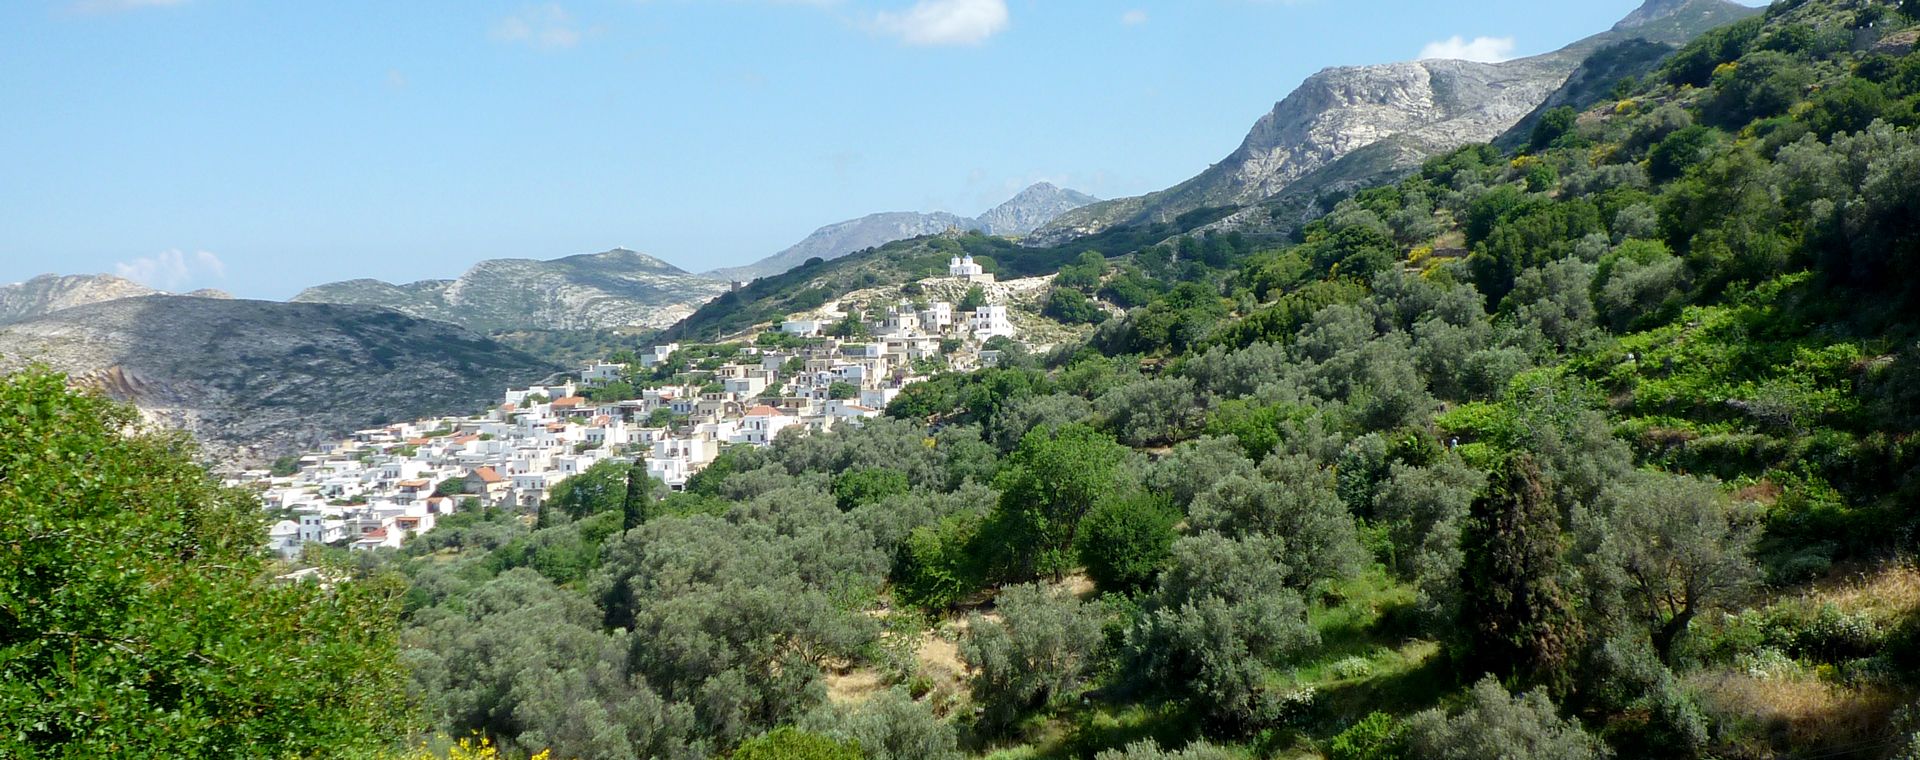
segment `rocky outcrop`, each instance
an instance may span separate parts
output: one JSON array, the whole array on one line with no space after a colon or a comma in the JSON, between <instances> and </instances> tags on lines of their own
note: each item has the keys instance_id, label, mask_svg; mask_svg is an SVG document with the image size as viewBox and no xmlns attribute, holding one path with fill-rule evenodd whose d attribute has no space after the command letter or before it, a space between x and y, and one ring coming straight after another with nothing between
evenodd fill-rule
<instances>
[{"instance_id":1,"label":"rocky outcrop","mask_svg":"<svg viewBox=\"0 0 1920 760\"><path fill-rule=\"evenodd\" d=\"M1052 245L1119 226L1169 222L1203 209L1248 207L1279 196L1298 181L1361 149L1391 140L1399 163L1412 163L1468 143L1489 141L1508 131L1556 92L1587 56L1607 43L1634 38L1673 43L1758 11L1723 0L1652 0L1608 31L1549 54L1498 63L1437 60L1332 68L1315 73L1259 120L1236 151L1194 178L1161 192L1090 205L1064 214L1028 237L1029 245ZM1374 172L1341 171L1344 176L1378 175Z\"/></svg>"},{"instance_id":2,"label":"rocky outcrop","mask_svg":"<svg viewBox=\"0 0 1920 760\"><path fill-rule=\"evenodd\" d=\"M372 280L354 280L311 287L292 298L294 302L380 306L418 317L449 322L480 331L527 329L574 330L637 327L654 329L668 327L728 288L724 282L691 274L656 258L623 248L603 253L573 256L554 260L502 259L483 261L455 280L430 280L398 285Z\"/></svg>"},{"instance_id":3,"label":"rocky outcrop","mask_svg":"<svg viewBox=\"0 0 1920 760\"><path fill-rule=\"evenodd\" d=\"M1043 182L1029 187L1007 201L974 219L944 212L885 212L828 225L815 231L800 242L776 254L746 266L714 270L707 275L721 280L748 281L789 271L814 258L831 260L896 241L941 233L954 229L1015 237L1023 236L1065 212L1097 201L1095 197Z\"/></svg>"},{"instance_id":4,"label":"rocky outcrop","mask_svg":"<svg viewBox=\"0 0 1920 760\"><path fill-rule=\"evenodd\" d=\"M24 282L0 287L0 324L29 319L64 309L123 298L160 294L157 290L120 277L109 275L60 275L46 274Z\"/></svg>"},{"instance_id":5,"label":"rocky outcrop","mask_svg":"<svg viewBox=\"0 0 1920 760\"><path fill-rule=\"evenodd\" d=\"M452 325L415 318L380 308L148 295L77 306L0 328L0 372L39 362L68 374L77 384L97 388L140 409L148 421L193 433L213 457L226 461L257 463L367 426L449 413L473 413L486 407L508 384L536 382L557 369L528 355Z\"/></svg>"}]
</instances>

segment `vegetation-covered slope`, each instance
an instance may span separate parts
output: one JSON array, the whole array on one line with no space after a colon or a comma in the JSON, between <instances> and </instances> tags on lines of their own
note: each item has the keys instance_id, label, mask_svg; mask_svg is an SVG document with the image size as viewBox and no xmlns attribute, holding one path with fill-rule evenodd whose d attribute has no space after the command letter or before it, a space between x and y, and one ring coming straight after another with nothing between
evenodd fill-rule
<instances>
[{"instance_id":1,"label":"vegetation-covered slope","mask_svg":"<svg viewBox=\"0 0 1920 760\"><path fill-rule=\"evenodd\" d=\"M647 737L633 753L699 756L786 724L757 743L858 747L869 757L1156 757L1184 745L1184 757L1467 758L1891 756L1912 744L1920 607L1911 569L1920 500L1914 221L1920 56L1880 44L1913 24L1881 7L1815 0L1710 35L1590 109L1550 111L1514 153L1476 145L1433 160L1408 181L1359 193L1280 247L1217 239L1143 248L1072 278L1135 307L1079 349L911 387L888 411L896 420L729 453L683 494L639 501L616 469L581 480L534 532L486 517L432 544L462 546L457 563L409 561L423 597L421 646L447 729L483 728L521 747L590 753L592 736ZM546 694L531 685L606 663L590 646L563 660L530 657L493 682L456 666L477 652L444 632L489 621L460 611L500 593L584 606L564 635L621 653L628 681L584 682L597 729L550 724L552 710L517 697L477 710L485 694ZM858 278L862 266L899 266L959 249L995 256L986 241L920 240L805 269L740 303L742 309ZM523 725L484 715L548 716Z\"/></svg>"},{"instance_id":2,"label":"vegetation-covered slope","mask_svg":"<svg viewBox=\"0 0 1920 760\"><path fill-rule=\"evenodd\" d=\"M1920 578L1913 569L1920 512L1920 140L1920 56L1910 49L1920 5L1801 0L1709 35L1589 109L1549 111L1515 151L1472 145L1427 162L1414 177L1343 200L1286 245L1217 236L1162 245L1110 236L1104 264L1067 249L1015 251L978 237L919 239L799 269L681 326L682 335L726 333L874 276L902 274L961 249L994 257L1003 274L1065 268L1058 281L1132 307L1081 345L911 387L880 420L728 451L680 493L663 494L639 472L610 462L562 484L534 521L483 510L452 517L400 553L367 559L409 576L403 655L430 727L456 735L480 730L515 756L550 749L559 757L1212 758L1905 758L1920 750Z\"/></svg>"}]
</instances>

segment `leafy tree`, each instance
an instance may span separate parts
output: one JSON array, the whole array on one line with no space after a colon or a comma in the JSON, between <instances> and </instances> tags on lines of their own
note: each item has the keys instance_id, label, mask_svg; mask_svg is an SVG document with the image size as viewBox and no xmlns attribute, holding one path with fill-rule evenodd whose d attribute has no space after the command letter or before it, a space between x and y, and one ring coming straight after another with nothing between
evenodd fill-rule
<instances>
[{"instance_id":1,"label":"leafy tree","mask_svg":"<svg viewBox=\"0 0 1920 760\"><path fill-rule=\"evenodd\" d=\"M1042 314L1066 325L1087 324L1100 324L1108 319L1108 314L1096 303L1080 291L1069 287L1056 287L1050 293L1042 310Z\"/></svg>"},{"instance_id":2,"label":"leafy tree","mask_svg":"<svg viewBox=\"0 0 1920 760\"><path fill-rule=\"evenodd\" d=\"M833 492L842 511L850 511L858 507L880 501L889 497L907 493L911 487L906 474L892 469L872 468L844 472L833 480Z\"/></svg>"},{"instance_id":3,"label":"leafy tree","mask_svg":"<svg viewBox=\"0 0 1920 760\"><path fill-rule=\"evenodd\" d=\"M1665 181L1679 178L1688 169L1702 162L1717 141L1717 132L1708 127L1697 125L1681 129L1667 136L1654 146L1648 156L1648 171L1655 181Z\"/></svg>"},{"instance_id":4,"label":"leafy tree","mask_svg":"<svg viewBox=\"0 0 1920 760\"><path fill-rule=\"evenodd\" d=\"M915 701L905 688L897 687L874 696L856 708L817 713L801 723L809 730L857 744L866 760L959 760L964 756L958 748L958 741L953 724L936 717L928 705Z\"/></svg>"},{"instance_id":5,"label":"leafy tree","mask_svg":"<svg viewBox=\"0 0 1920 760\"><path fill-rule=\"evenodd\" d=\"M1129 498L1110 499L1095 507L1083 521L1079 536L1079 555L1089 575L1102 590L1130 592L1147 587L1171 555L1171 547L1177 536L1176 526L1181 514L1168 505L1163 496L1140 495Z\"/></svg>"},{"instance_id":6,"label":"leafy tree","mask_svg":"<svg viewBox=\"0 0 1920 760\"><path fill-rule=\"evenodd\" d=\"M987 305L986 293L980 285L972 285L963 295L956 307L958 311L973 311Z\"/></svg>"},{"instance_id":7,"label":"leafy tree","mask_svg":"<svg viewBox=\"0 0 1920 760\"><path fill-rule=\"evenodd\" d=\"M981 530L982 517L979 513L964 512L948 516L934 525L915 527L900 545L893 569L894 597L904 604L931 611L941 611L952 608L978 592L985 584L981 559L975 555L977 537Z\"/></svg>"},{"instance_id":8,"label":"leafy tree","mask_svg":"<svg viewBox=\"0 0 1920 760\"><path fill-rule=\"evenodd\" d=\"M1511 695L1490 676L1479 681L1471 691L1467 708L1453 717L1438 709L1416 714L1408 723L1415 757L1437 760L1603 760L1611 755L1603 744L1583 730L1577 722L1560 718L1552 701L1538 691L1521 696Z\"/></svg>"},{"instance_id":9,"label":"leafy tree","mask_svg":"<svg viewBox=\"0 0 1920 760\"><path fill-rule=\"evenodd\" d=\"M993 417L988 426L990 437L998 449L1009 452L1017 448L1028 433L1040 429L1050 434L1066 425L1088 422L1094 415L1093 405L1082 397L1062 393L1017 398L1004 405Z\"/></svg>"},{"instance_id":10,"label":"leafy tree","mask_svg":"<svg viewBox=\"0 0 1920 760\"><path fill-rule=\"evenodd\" d=\"M863 760L865 756L856 742L843 741L789 727L782 727L741 744L731 756L736 760Z\"/></svg>"},{"instance_id":11,"label":"leafy tree","mask_svg":"<svg viewBox=\"0 0 1920 760\"><path fill-rule=\"evenodd\" d=\"M293 475L299 471L299 457L294 455L286 455L275 459L270 468L270 474L276 477L285 477Z\"/></svg>"},{"instance_id":12,"label":"leafy tree","mask_svg":"<svg viewBox=\"0 0 1920 760\"><path fill-rule=\"evenodd\" d=\"M1284 540L1259 536L1235 541L1210 532L1176 541L1171 563L1124 638L1125 681L1136 690L1184 699L1208 718L1224 726L1244 728L1274 716L1274 701L1265 684L1266 668L1318 643L1318 635L1305 619L1305 602L1289 585L1290 570L1279 561Z\"/></svg>"},{"instance_id":13,"label":"leafy tree","mask_svg":"<svg viewBox=\"0 0 1920 760\"><path fill-rule=\"evenodd\" d=\"M1100 626L1091 609L1064 591L1051 591L1038 585L1026 584L1003 588L995 603L1001 619L996 621L977 615L971 618L961 654L972 673L969 686L975 703L982 708L981 724L994 732L1003 729L1026 710L1073 692L1087 676L1101 639Z\"/></svg>"},{"instance_id":14,"label":"leafy tree","mask_svg":"<svg viewBox=\"0 0 1920 760\"><path fill-rule=\"evenodd\" d=\"M624 510L628 494L629 464L609 459L596 464L579 474L561 481L553 487L541 507L538 522L539 528L558 524L564 520L578 520L604 512Z\"/></svg>"},{"instance_id":15,"label":"leafy tree","mask_svg":"<svg viewBox=\"0 0 1920 760\"><path fill-rule=\"evenodd\" d=\"M833 381L828 388L828 398L834 400L848 400L857 398L859 394L859 388L853 384L841 381Z\"/></svg>"},{"instance_id":16,"label":"leafy tree","mask_svg":"<svg viewBox=\"0 0 1920 760\"><path fill-rule=\"evenodd\" d=\"M1028 434L1011 457L996 484L1003 496L982 531L999 558L1001 577L1027 580L1043 573L1059 577L1071 566L1079 523L1095 506L1117 493L1122 485L1119 468L1129 452L1109 437L1083 425L1069 425L1052 432L1037 430Z\"/></svg>"},{"instance_id":17,"label":"leafy tree","mask_svg":"<svg viewBox=\"0 0 1920 760\"><path fill-rule=\"evenodd\" d=\"M1579 113L1571 106L1559 106L1544 113L1536 123L1530 135L1528 146L1531 150L1540 151L1549 147L1562 137L1572 132Z\"/></svg>"},{"instance_id":18,"label":"leafy tree","mask_svg":"<svg viewBox=\"0 0 1920 760\"><path fill-rule=\"evenodd\" d=\"M326 570L341 580L329 585L274 582L259 547L266 543L258 503L249 492L221 488L195 461L196 453L183 437L131 433L138 418L132 409L67 389L65 377L31 368L0 380L0 503L6 505L0 530L0 700L0 755L15 757L331 756L379 751L401 733L406 712L394 636L398 590L383 577L349 578L345 567Z\"/></svg>"},{"instance_id":19,"label":"leafy tree","mask_svg":"<svg viewBox=\"0 0 1920 760\"><path fill-rule=\"evenodd\" d=\"M1148 489L1166 499L1178 511L1184 514L1195 499L1213 488L1215 483L1235 474L1251 478L1255 475L1254 463L1248 460L1239 440L1229 436L1206 436L1176 445L1167 455L1157 460L1145 473L1144 480Z\"/></svg>"},{"instance_id":20,"label":"leafy tree","mask_svg":"<svg viewBox=\"0 0 1920 760\"><path fill-rule=\"evenodd\" d=\"M1204 424L1206 409L1193 381L1187 378L1158 378L1138 381L1114 388L1096 400L1095 408L1120 439L1128 444L1142 446L1170 443L1196 434Z\"/></svg>"},{"instance_id":21,"label":"leafy tree","mask_svg":"<svg viewBox=\"0 0 1920 760\"><path fill-rule=\"evenodd\" d=\"M1230 475L1194 501L1189 516L1196 529L1217 531L1230 536L1272 536L1286 539L1281 556L1290 569L1289 583L1298 587L1354 575L1365 565L1366 553L1359 543L1353 518L1335 488L1333 474L1319 467L1312 459L1299 455L1274 454L1259 467L1259 478Z\"/></svg>"},{"instance_id":22,"label":"leafy tree","mask_svg":"<svg viewBox=\"0 0 1920 760\"><path fill-rule=\"evenodd\" d=\"M1759 578L1751 556L1759 524L1754 517L1734 508L1713 483L1683 476L1640 474L1618 484L1612 494L1613 507L1609 530L1600 553L1617 577L1631 609L1648 624L1655 650L1663 660L1670 660L1674 643L1698 614L1729 601Z\"/></svg>"}]
</instances>

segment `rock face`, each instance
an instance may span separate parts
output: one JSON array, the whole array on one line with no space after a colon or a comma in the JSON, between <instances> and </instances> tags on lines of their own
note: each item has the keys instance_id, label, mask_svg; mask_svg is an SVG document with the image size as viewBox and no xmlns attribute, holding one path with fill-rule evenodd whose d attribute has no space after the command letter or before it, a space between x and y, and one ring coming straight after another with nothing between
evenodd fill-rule
<instances>
[{"instance_id":1,"label":"rock face","mask_svg":"<svg viewBox=\"0 0 1920 760\"><path fill-rule=\"evenodd\" d=\"M1046 182L1041 182L1028 187L1006 202L982 214L976 221L988 234L1013 237L1022 237L1066 212L1097 202L1095 197Z\"/></svg>"},{"instance_id":2,"label":"rock face","mask_svg":"<svg viewBox=\"0 0 1920 760\"><path fill-rule=\"evenodd\" d=\"M119 299L160 294L157 290L126 279L110 275L60 275L46 274L24 282L0 287L0 324L30 319L64 309Z\"/></svg>"},{"instance_id":3,"label":"rock face","mask_svg":"<svg viewBox=\"0 0 1920 760\"><path fill-rule=\"evenodd\" d=\"M1194 178L1164 191L1090 205L1064 214L1037 230L1027 241L1033 245L1051 245L1119 226L1171 221L1196 210L1250 206L1278 196L1299 181L1361 149L1391 141L1392 147L1367 160L1374 166L1389 152L1400 167L1465 144L1489 141L1509 130L1555 93L1590 53L1610 42L1634 38L1673 43L1758 11L1723 0L1651 0L1610 30L1549 54L1498 63L1433 60L1325 69L1313 75L1259 120L1235 152ZM1341 178L1366 176L1370 182L1384 175L1370 169L1336 171ZM1320 184L1331 189L1343 183L1323 180Z\"/></svg>"},{"instance_id":4,"label":"rock face","mask_svg":"<svg viewBox=\"0 0 1920 760\"><path fill-rule=\"evenodd\" d=\"M1063 213L1097 201L1095 197L1043 182L1027 188L1006 202L973 219L944 212L885 212L828 225L817 230L797 244L774 255L746 266L714 270L709 276L723 280L746 281L782 273L797 267L814 258L832 260L859 251L914 237L943 233L949 230L980 231L996 235L1023 236Z\"/></svg>"},{"instance_id":5,"label":"rock face","mask_svg":"<svg viewBox=\"0 0 1920 760\"><path fill-rule=\"evenodd\" d=\"M170 296L145 296L84 305L0 327L0 371L39 361L139 408L149 421L194 433L212 456L229 461L258 463L368 426L447 413L472 413L484 408L509 384L536 382L556 370L528 355L462 329L377 308Z\"/></svg>"},{"instance_id":6,"label":"rock face","mask_svg":"<svg viewBox=\"0 0 1920 760\"><path fill-rule=\"evenodd\" d=\"M662 328L672 325L712 298L728 290L725 282L692 275L657 258L618 248L604 253L573 256L554 260L502 259L483 261L455 280L430 280L398 285L372 280L355 280L322 285L302 291L291 300L300 303L331 303L387 307L413 316L449 322L479 331L526 329L607 329L625 327Z\"/></svg>"}]
</instances>

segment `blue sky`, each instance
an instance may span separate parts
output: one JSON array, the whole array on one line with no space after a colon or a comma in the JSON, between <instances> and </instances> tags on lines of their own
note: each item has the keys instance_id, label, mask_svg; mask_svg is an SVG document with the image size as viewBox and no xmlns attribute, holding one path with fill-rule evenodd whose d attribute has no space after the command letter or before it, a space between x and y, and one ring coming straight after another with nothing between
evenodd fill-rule
<instances>
[{"instance_id":1,"label":"blue sky","mask_svg":"<svg viewBox=\"0 0 1920 760\"><path fill-rule=\"evenodd\" d=\"M453 276L485 257L549 258L626 246L696 271L748 262L782 249L822 224L881 210L943 210L973 215L1043 178L1107 198L1156 190L1185 179L1233 150L1252 123L1305 77L1323 66L1411 59L1425 52L1496 58L1544 52L1610 26L1639 0L639 0L326 0L9 0L0 7L0 285L44 273L120 272L169 290L218 287L246 297L286 298L309 284L364 276L396 281Z\"/></svg>"}]
</instances>

